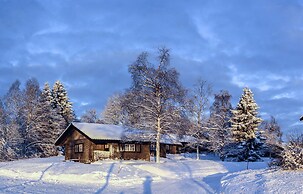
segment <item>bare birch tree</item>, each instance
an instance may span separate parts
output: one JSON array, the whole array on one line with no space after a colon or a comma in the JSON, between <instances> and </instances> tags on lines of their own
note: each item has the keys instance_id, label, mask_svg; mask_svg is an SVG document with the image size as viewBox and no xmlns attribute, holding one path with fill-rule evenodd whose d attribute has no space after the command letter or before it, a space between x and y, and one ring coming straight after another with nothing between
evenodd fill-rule
<instances>
[{"instance_id":1,"label":"bare birch tree","mask_svg":"<svg viewBox=\"0 0 303 194\"><path fill-rule=\"evenodd\" d=\"M125 125L127 121L123 105L124 99L124 94L115 94L109 98L105 107L101 114L101 118L103 123L107 124L124 125Z\"/></svg>"},{"instance_id":2,"label":"bare birch tree","mask_svg":"<svg viewBox=\"0 0 303 194\"><path fill-rule=\"evenodd\" d=\"M185 91L179 81L179 73L173 68L169 68L170 60L170 53L168 49L164 48L159 48L158 63L157 65L152 65L148 60L148 54L145 52L141 54L133 64L128 67L132 77L133 83L132 87L129 92L132 99L128 99L130 103L127 105L132 108L128 110L138 111L140 113L138 123L140 123L141 128L146 128L154 130L157 132L156 139L156 162L160 163L160 141L161 135L167 131L170 131L174 130L175 124L174 126L175 118L180 118L179 106L183 103ZM133 114L133 111L128 114Z\"/></svg>"},{"instance_id":3,"label":"bare birch tree","mask_svg":"<svg viewBox=\"0 0 303 194\"><path fill-rule=\"evenodd\" d=\"M206 141L205 134L206 136L207 130L206 124L205 124L207 120L205 114L209 107L209 99L212 93L212 89L211 85L204 80L200 79L196 82L192 91L190 102L189 111L191 115L192 123L191 127L188 129L187 134L195 138L197 142L192 142L192 146L196 146L196 155L198 161L199 159L199 149L200 145Z\"/></svg>"},{"instance_id":4,"label":"bare birch tree","mask_svg":"<svg viewBox=\"0 0 303 194\"><path fill-rule=\"evenodd\" d=\"M99 120L96 109L88 109L90 110L86 110L86 112L82 115L80 120L82 121L80 122L93 123L98 123Z\"/></svg>"},{"instance_id":5,"label":"bare birch tree","mask_svg":"<svg viewBox=\"0 0 303 194\"><path fill-rule=\"evenodd\" d=\"M221 149L228 143L231 136L230 128L231 126L230 120L232 116L231 109L232 111L232 106L230 100L231 100L231 96L228 91L222 90L220 92L214 95L214 101L210 109L210 116L209 120L210 130L211 149L216 153L222 154L220 153Z\"/></svg>"}]
</instances>

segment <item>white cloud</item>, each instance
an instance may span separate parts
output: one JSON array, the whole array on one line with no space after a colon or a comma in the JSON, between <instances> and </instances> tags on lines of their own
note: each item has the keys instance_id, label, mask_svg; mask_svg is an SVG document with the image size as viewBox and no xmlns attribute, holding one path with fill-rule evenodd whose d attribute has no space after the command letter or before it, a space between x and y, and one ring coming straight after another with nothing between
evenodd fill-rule
<instances>
[{"instance_id":1,"label":"white cloud","mask_svg":"<svg viewBox=\"0 0 303 194\"><path fill-rule=\"evenodd\" d=\"M292 99L296 97L296 96L295 92L288 92L284 93L278 94L272 97L271 99L273 100L284 99L282 98Z\"/></svg>"}]
</instances>

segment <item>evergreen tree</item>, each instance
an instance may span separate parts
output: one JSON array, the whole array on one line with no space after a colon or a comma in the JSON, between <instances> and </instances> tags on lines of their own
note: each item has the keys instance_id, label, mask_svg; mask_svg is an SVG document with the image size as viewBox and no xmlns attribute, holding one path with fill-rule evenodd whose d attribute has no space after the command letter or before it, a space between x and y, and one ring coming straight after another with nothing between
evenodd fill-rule
<instances>
[{"instance_id":1,"label":"evergreen tree","mask_svg":"<svg viewBox=\"0 0 303 194\"><path fill-rule=\"evenodd\" d=\"M56 149L54 145L56 139L61 134L63 130L62 126L65 125L65 121L63 117L59 114L57 108L53 108L52 105L53 99L51 90L49 84L45 82L45 85L40 97L39 103L37 107L37 117L36 122L34 126L35 130L30 133L29 137L30 143L27 150L31 155L43 157L52 156L57 154Z\"/></svg>"},{"instance_id":2,"label":"evergreen tree","mask_svg":"<svg viewBox=\"0 0 303 194\"><path fill-rule=\"evenodd\" d=\"M258 145L256 139L256 134L258 127L262 120L258 117L258 113L257 111L258 107L254 100L253 95L250 89L244 87L243 93L237 106L235 110L232 110L233 115L231 119L232 140L234 144L231 143L228 147L227 154L223 152L222 157L223 159L227 156L233 155L236 156L238 161L255 161L261 158L256 152Z\"/></svg>"},{"instance_id":3,"label":"evergreen tree","mask_svg":"<svg viewBox=\"0 0 303 194\"><path fill-rule=\"evenodd\" d=\"M235 110L232 110L233 115L231 121L232 125L231 127L234 141L237 142L243 142L247 141L252 140L256 137L256 132L258 129L259 124L263 121L258 117L258 113L257 111L259 107L257 105L253 97L253 94L250 89L244 87L243 92L243 93L237 106Z\"/></svg>"},{"instance_id":4,"label":"evergreen tree","mask_svg":"<svg viewBox=\"0 0 303 194\"><path fill-rule=\"evenodd\" d=\"M66 123L67 124L63 127L65 128L68 124L74 120L74 113L72 108L72 104L69 99L68 96L67 92L63 85L60 81L56 81L53 87L52 93L53 95L53 100L52 105L54 109L58 109L61 116L65 119Z\"/></svg>"}]
</instances>

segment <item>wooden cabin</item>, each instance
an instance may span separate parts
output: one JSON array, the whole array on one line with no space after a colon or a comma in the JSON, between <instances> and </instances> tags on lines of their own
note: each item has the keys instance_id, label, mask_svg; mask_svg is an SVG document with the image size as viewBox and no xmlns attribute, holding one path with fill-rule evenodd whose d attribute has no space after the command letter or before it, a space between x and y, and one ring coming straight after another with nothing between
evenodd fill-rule
<instances>
[{"instance_id":1,"label":"wooden cabin","mask_svg":"<svg viewBox=\"0 0 303 194\"><path fill-rule=\"evenodd\" d=\"M121 126L90 123L82 123L72 122L57 139L55 145L58 146L64 146L65 150L65 160L69 160L78 161L84 163L88 163L103 159L123 159L127 160L134 159L145 160L150 161L150 156L153 156L155 151L155 133L145 130L127 129ZM160 157L166 157L166 153L178 153L178 149L177 147L182 145L175 140L168 141L167 137L163 136L161 139Z\"/></svg>"},{"instance_id":2,"label":"wooden cabin","mask_svg":"<svg viewBox=\"0 0 303 194\"><path fill-rule=\"evenodd\" d=\"M123 140L128 141L146 142L150 143L150 155L155 157L156 153L156 134L154 131L135 129L129 129L131 130L126 130L123 134ZM173 134L163 134L161 135L160 144L160 157L166 157L166 154L179 154L181 149L182 145L178 140L177 136Z\"/></svg>"}]
</instances>

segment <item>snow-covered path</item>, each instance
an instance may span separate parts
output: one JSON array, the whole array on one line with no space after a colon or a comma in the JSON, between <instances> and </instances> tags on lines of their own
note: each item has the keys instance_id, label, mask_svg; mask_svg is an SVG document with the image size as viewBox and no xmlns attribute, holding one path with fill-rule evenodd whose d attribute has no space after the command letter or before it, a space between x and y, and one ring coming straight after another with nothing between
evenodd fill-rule
<instances>
[{"instance_id":1,"label":"snow-covered path","mask_svg":"<svg viewBox=\"0 0 303 194\"><path fill-rule=\"evenodd\" d=\"M167 159L162 159L162 164L157 164L153 162L137 161L120 161L106 160L91 164L84 164L72 162L63 162L63 157L54 157L50 158L21 160L12 162L0 163L0 193L97 193L117 193L121 194L136 193L144 194L171 193L175 194L182 193L188 194L193 193L264 193L264 191L275 193L283 193L283 189L277 190L271 189L277 181L271 181L271 178L275 179L279 179L279 173L268 175L269 170L264 170L266 163L250 163L250 169L260 169L258 170L246 170L246 163L222 162L213 157L202 155L201 161L174 155ZM303 180L303 172L296 175Z\"/></svg>"}]
</instances>

